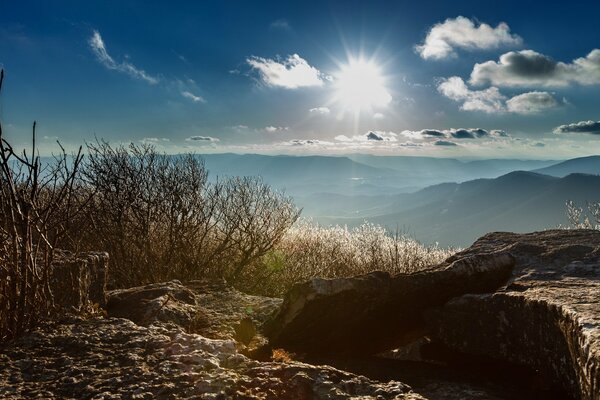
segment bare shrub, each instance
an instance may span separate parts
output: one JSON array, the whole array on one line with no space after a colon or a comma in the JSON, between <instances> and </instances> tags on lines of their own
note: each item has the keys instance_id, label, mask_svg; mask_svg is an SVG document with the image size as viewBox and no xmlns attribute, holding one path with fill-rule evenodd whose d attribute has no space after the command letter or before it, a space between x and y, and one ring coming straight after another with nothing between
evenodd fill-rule
<instances>
[{"instance_id":1,"label":"bare shrub","mask_svg":"<svg viewBox=\"0 0 600 400\"><path fill-rule=\"evenodd\" d=\"M95 196L88 206L88 219L91 224L86 241L88 247L108 251L112 260L111 281L116 287L162 281L175 278L185 280L211 276L221 276L235 284L245 267L264 255L279 241L288 227L294 223L299 214L290 199L276 192L257 178L232 178L209 183L208 174L202 161L193 155L170 156L158 153L154 147L133 145L113 147L106 142L100 141L88 146L89 154L84 170L85 181Z\"/></svg>"},{"instance_id":2,"label":"bare shrub","mask_svg":"<svg viewBox=\"0 0 600 400\"><path fill-rule=\"evenodd\" d=\"M255 284L247 290L270 295L281 295L294 284L316 277L324 277L328 278L353 276L379 270L393 274L414 272L442 261L453 253L455 249L443 249L436 246L424 246L416 241L397 232L391 234L383 227L368 223L352 229L340 226L322 227L307 220L302 220L292 227L284 236L281 242L270 252L265 255L250 271L254 278L247 281Z\"/></svg>"},{"instance_id":3,"label":"bare shrub","mask_svg":"<svg viewBox=\"0 0 600 400\"><path fill-rule=\"evenodd\" d=\"M33 126L33 142L31 152L17 153L5 139L0 125L0 341L16 337L32 328L39 320L48 316L53 311L53 301L50 286L51 270L55 247L67 230L68 219L75 208L73 187L77 177L77 172L81 159L81 151L70 161L64 151L56 157L54 163L44 168L36 155L35 134L36 122ZM0 71L0 89L1 89L5 71Z\"/></svg>"}]
</instances>

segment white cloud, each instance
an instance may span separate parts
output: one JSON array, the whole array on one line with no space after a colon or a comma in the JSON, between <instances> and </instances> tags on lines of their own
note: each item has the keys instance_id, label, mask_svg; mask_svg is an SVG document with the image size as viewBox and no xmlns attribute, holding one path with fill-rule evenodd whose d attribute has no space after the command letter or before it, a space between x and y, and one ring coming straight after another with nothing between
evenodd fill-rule
<instances>
[{"instance_id":1,"label":"white cloud","mask_svg":"<svg viewBox=\"0 0 600 400\"><path fill-rule=\"evenodd\" d=\"M521 114L535 114L558 107L559 103L553 96L553 95L547 92L534 91L532 92L524 93L513 97L506 102L507 110L510 112Z\"/></svg>"},{"instance_id":2,"label":"white cloud","mask_svg":"<svg viewBox=\"0 0 600 400\"><path fill-rule=\"evenodd\" d=\"M463 16L460 16L454 19L448 18L443 22L434 25L429 31L423 44L416 46L416 49L423 59L441 59L456 56L455 48L459 48L468 50L483 49L492 49L507 45L519 45L523 42L520 37L510 32L510 28L506 23L502 22L495 28L485 23L479 23Z\"/></svg>"},{"instance_id":3,"label":"white cloud","mask_svg":"<svg viewBox=\"0 0 600 400\"><path fill-rule=\"evenodd\" d=\"M363 135L356 135L351 137L344 135L339 135L335 137L335 140L339 142L359 142L363 143L374 142L397 142L398 134L393 132L379 131L370 131Z\"/></svg>"},{"instance_id":4,"label":"white cloud","mask_svg":"<svg viewBox=\"0 0 600 400\"><path fill-rule=\"evenodd\" d=\"M376 119L384 119L385 117L385 115L381 113L377 112L378 113L373 114L373 118Z\"/></svg>"},{"instance_id":5,"label":"white cloud","mask_svg":"<svg viewBox=\"0 0 600 400\"><path fill-rule=\"evenodd\" d=\"M311 113L323 115L327 115L330 114L330 109L327 107L315 107L317 108L313 108L309 109L310 114Z\"/></svg>"},{"instance_id":6,"label":"white cloud","mask_svg":"<svg viewBox=\"0 0 600 400\"><path fill-rule=\"evenodd\" d=\"M191 136L186 139L186 141L190 141L202 143L202 142L213 143L218 142L221 140L219 139L214 137L206 136Z\"/></svg>"},{"instance_id":7,"label":"white cloud","mask_svg":"<svg viewBox=\"0 0 600 400\"><path fill-rule=\"evenodd\" d=\"M113 59L107 51L105 44L99 32L94 29L92 37L89 39L88 43L100 63L109 69L125 73L134 78L146 81L151 84L158 84L159 79L150 75L143 70L136 67L128 61L118 62Z\"/></svg>"},{"instance_id":8,"label":"white cloud","mask_svg":"<svg viewBox=\"0 0 600 400\"><path fill-rule=\"evenodd\" d=\"M239 124L240 125L233 126L230 128L237 132L244 132L249 130L249 128L247 125Z\"/></svg>"},{"instance_id":9,"label":"white cloud","mask_svg":"<svg viewBox=\"0 0 600 400\"><path fill-rule=\"evenodd\" d=\"M437 89L443 95L457 102L462 102L461 109L467 111L482 111L488 113L496 113L505 111L504 103L506 99L495 86L482 90L473 90L469 89L464 81L459 77L456 76L444 79L438 85Z\"/></svg>"},{"instance_id":10,"label":"white cloud","mask_svg":"<svg viewBox=\"0 0 600 400\"><path fill-rule=\"evenodd\" d=\"M511 98L508 98L502 94L498 88L493 86L482 90L471 90L461 78L456 76L441 80L438 86L438 91L443 95L457 102L462 103L460 109L467 111L482 111L488 113L497 113L508 112L522 114L534 114L549 110L557 107L561 104L550 93L537 91L529 92L517 95Z\"/></svg>"},{"instance_id":11,"label":"white cloud","mask_svg":"<svg viewBox=\"0 0 600 400\"><path fill-rule=\"evenodd\" d=\"M275 133L287 131L289 130L289 127L273 126L268 126L264 128L264 131L268 133Z\"/></svg>"},{"instance_id":12,"label":"white cloud","mask_svg":"<svg viewBox=\"0 0 600 400\"><path fill-rule=\"evenodd\" d=\"M559 126L554 129L554 133L560 134L561 133L585 133L589 134L600 135L600 121L594 121L591 120L587 121L582 121L575 123L568 124Z\"/></svg>"},{"instance_id":13,"label":"white cloud","mask_svg":"<svg viewBox=\"0 0 600 400\"><path fill-rule=\"evenodd\" d=\"M600 84L600 49L594 49L586 57L578 58L570 63L558 62L547 56L531 50L513 51L501 55L498 62L494 61L489 61L475 65L471 74L470 82L476 85L487 84L512 87L520 86L527 87L565 87L574 83L584 85L595 85Z\"/></svg>"},{"instance_id":14,"label":"white cloud","mask_svg":"<svg viewBox=\"0 0 600 400\"><path fill-rule=\"evenodd\" d=\"M269 25L271 29L276 29L280 30L289 31L292 29L290 24L288 20L281 18L283 19L278 19L270 23L270 25Z\"/></svg>"},{"instance_id":15,"label":"white cloud","mask_svg":"<svg viewBox=\"0 0 600 400\"><path fill-rule=\"evenodd\" d=\"M448 129L424 129L416 131L406 130L401 132L400 135L413 140L431 140L452 139L456 139L460 140L465 139L487 139L506 138L510 136L503 130L488 130L480 128L452 128Z\"/></svg>"},{"instance_id":16,"label":"white cloud","mask_svg":"<svg viewBox=\"0 0 600 400\"><path fill-rule=\"evenodd\" d=\"M332 142L315 139L295 139L285 142L279 143L279 145L288 146L301 146L322 147L327 147L335 145Z\"/></svg>"},{"instance_id":17,"label":"white cloud","mask_svg":"<svg viewBox=\"0 0 600 400\"><path fill-rule=\"evenodd\" d=\"M181 95L186 98L196 103L206 103L206 101L203 97L195 95L192 93L188 91L181 91Z\"/></svg>"},{"instance_id":18,"label":"white cloud","mask_svg":"<svg viewBox=\"0 0 600 400\"><path fill-rule=\"evenodd\" d=\"M323 75L318 69L308 64L309 63L297 54L293 54L284 60L276 60L253 56L250 57L245 61L254 69L258 71L260 79L265 85L276 87L282 87L288 89L296 89L302 87L322 86L324 84Z\"/></svg>"}]
</instances>

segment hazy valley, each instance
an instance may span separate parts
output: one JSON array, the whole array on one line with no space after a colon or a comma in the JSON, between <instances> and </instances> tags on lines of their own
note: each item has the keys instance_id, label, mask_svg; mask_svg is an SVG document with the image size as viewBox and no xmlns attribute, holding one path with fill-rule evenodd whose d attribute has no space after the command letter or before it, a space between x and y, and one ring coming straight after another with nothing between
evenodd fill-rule
<instances>
[{"instance_id":1,"label":"hazy valley","mask_svg":"<svg viewBox=\"0 0 600 400\"><path fill-rule=\"evenodd\" d=\"M524 232L569 225L565 210L565 201L570 200L583 204L600 200L600 156L585 157L563 161L541 160L483 160L465 161L449 158L355 155L340 157L318 156L280 156L221 154L202 155L212 177L235 175L258 175L274 187L286 191L303 210L302 215L325 225L334 224L357 226L366 221L383 225L393 231L397 229L427 244L438 243L442 246L467 246L481 235L491 231L505 231Z\"/></svg>"}]
</instances>

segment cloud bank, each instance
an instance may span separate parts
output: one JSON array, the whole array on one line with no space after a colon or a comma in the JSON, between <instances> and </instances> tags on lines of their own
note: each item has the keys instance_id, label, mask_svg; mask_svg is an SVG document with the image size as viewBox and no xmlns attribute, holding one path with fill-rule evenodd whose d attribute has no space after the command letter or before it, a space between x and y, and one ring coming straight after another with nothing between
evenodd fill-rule
<instances>
[{"instance_id":1,"label":"cloud bank","mask_svg":"<svg viewBox=\"0 0 600 400\"><path fill-rule=\"evenodd\" d=\"M344 135L339 135L335 137L335 141L348 143L351 142L360 142L364 143L369 142L398 142L398 134L393 132L377 131L370 131L365 134L361 135L356 135L351 137Z\"/></svg>"},{"instance_id":2,"label":"cloud bank","mask_svg":"<svg viewBox=\"0 0 600 400\"><path fill-rule=\"evenodd\" d=\"M576 123L561 125L555 128L554 132L559 134L562 133L585 133L589 134L600 135L600 121L594 121L590 120L588 121L581 121Z\"/></svg>"},{"instance_id":3,"label":"cloud bank","mask_svg":"<svg viewBox=\"0 0 600 400\"><path fill-rule=\"evenodd\" d=\"M493 86L482 90L474 90L469 88L462 78L456 76L442 79L438 84L437 88L440 93L446 97L457 102L461 103L460 109L467 111L480 111L490 114L507 112L521 114L536 114L547 110L556 108L564 103L556 100L552 94L548 92L534 91L517 95L511 98L504 96L497 87Z\"/></svg>"},{"instance_id":4,"label":"cloud bank","mask_svg":"<svg viewBox=\"0 0 600 400\"><path fill-rule=\"evenodd\" d=\"M471 74L470 82L475 85L489 84L497 86L518 87L534 87L538 86L547 87L565 87L572 84L589 85L595 85L600 84L600 49L594 49L585 57L577 58L570 63L558 62L547 56L531 50L513 51L503 54L498 61L489 61L475 65Z\"/></svg>"},{"instance_id":5,"label":"cloud bank","mask_svg":"<svg viewBox=\"0 0 600 400\"><path fill-rule=\"evenodd\" d=\"M504 130L488 130L480 128L458 128L456 129L452 128L443 130L431 129L425 129L416 131L408 130L402 131L399 135L412 139L420 140L435 139L487 139L506 138L510 137Z\"/></svg>"}]
</instances>

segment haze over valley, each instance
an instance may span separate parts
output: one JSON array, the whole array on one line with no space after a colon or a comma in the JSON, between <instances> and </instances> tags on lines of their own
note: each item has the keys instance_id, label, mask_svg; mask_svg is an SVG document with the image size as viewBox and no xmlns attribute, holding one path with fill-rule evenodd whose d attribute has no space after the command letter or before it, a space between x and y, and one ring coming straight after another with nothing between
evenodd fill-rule
<instances>
[{"instance_id":1,"label":"haze over valley","mask_svg":"<svg viewBox=\"0 0 600 400\"><path fill-rule=\"evenodd\" d=\"M261 176L268 183L292 196L296 204L303 209L303 216L325 225L338 224L353 227L367 221L385 226L392 231L399 230L427 244L437 243L442 246L466 246L485 233L492 231L509 231L524 232L569 225L565 204L568 199L584 206L588 202L600 201L600 156L586 157L563 161L549 160L522 160L500 159L466 161L449 158L356 155L338 156L271 156L251 154L211 154L202 156L212 176Z\"/></svg>"}]
</instances>

